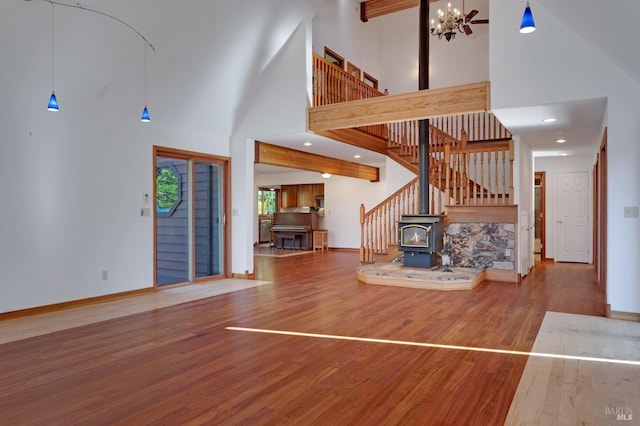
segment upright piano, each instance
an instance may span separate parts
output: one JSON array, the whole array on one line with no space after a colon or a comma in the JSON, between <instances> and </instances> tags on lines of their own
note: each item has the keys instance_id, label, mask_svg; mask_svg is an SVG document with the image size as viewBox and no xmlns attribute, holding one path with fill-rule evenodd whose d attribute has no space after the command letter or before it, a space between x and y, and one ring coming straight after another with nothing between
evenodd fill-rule
<instances>
[{"instance_id":1,"label":"upright piano","mask_svg":"<svg viewBox=\"0 0 640 426\"><path fill-rule=\"evenodd\" d=\"M271 234L271 245L277 248L286 248L304 250L311 250L313 243L313 230L318 229L318 224L317 213L313 212L306 213L298 212L280 212L273 215L273 222L270 228Z\"/></svg>"}]
</instances>

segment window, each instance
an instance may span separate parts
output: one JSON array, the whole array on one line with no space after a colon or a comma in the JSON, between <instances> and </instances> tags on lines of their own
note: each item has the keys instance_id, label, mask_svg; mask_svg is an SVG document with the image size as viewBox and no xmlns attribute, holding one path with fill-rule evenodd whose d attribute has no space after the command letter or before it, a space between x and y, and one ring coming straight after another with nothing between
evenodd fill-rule
<instances>
[{"instance_id":1,"label":"window","mask_svg":"<svg viewBox=\"0 0 640 426\"><path fill-rule=\"evenodd\" d=\"M375 89L378 89L378 80L374 78L370 75L365 72L364 73L364 78L363 80L365 84Z\"/></svg>"},{"instance_id":2,"label":"window","mask_svg":"<svg viewBox=\"0 0 640 426\"><path fill-rule=\"evenodd\" d=\"M341 69L344 69L344 65L345 63L344 58L336 53L330 49L326 47L324 49L324 58L329 62L335 65Z\"/></svg>"},{"instance_id":3,"label":"window","mask_svg":"<svg viewBox=\"0 0 640 426\"><path fill-rule=\"evenodd\" d=\"M261 215L271 214L275 213L276 209L276 194L275 190L265 189L260 189L258 192L258 214Z\"/></svg>"},{"instance_id":4,"label":"window","mask_svg":"<svg viewBox=\"0 0 640 426\"><path fill-rule=\"evenodd\" d=\"M174 212L181 200L181 179L180 174L171 162L167 162L157 165L156 174L156 211L159 216L171 216Z\"/></svg>"},{"instance_id":5,"label":"window","mask_svg":"<svg viewBox=\"0 0 640 426\"><path fill-rule=\"evenodd\" d=\"M347 62L347 72L353 77L358 80L361 80L361 69L350 62Z\"/></svg>"}]
</instances>

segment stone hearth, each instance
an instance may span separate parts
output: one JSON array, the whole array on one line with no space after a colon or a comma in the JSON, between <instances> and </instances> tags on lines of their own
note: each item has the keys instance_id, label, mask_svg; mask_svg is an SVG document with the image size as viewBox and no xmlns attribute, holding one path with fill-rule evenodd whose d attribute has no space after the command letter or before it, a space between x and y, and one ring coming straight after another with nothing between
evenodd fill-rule
<instances>
[{"instance_id":1,"label":"stone hearth","mask_svg":"<svg viewBox=\"0 0 640 426\"><path fill-rule=\"evenodd\" d=\"M359 281L368 284L373 284L447 291L452 290L470 290L485 280L485 272L481 269L457 267L450 267L450 272L445 272L443 267L433 268L428 269L422 268L408 268L399 263L393 262L388 263L377 263L360 266L357 271Z\"/></svg>"}]
</instances>

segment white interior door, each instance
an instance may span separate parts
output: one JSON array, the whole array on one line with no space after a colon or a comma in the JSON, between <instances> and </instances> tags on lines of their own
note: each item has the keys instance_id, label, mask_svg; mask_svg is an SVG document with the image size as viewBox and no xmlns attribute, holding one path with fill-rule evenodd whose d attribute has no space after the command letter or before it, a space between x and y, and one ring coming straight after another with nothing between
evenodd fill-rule
<instances>
[{"instance_id":1,"label":"white interior door","mask_svg":"<svg viewBox=\"0 0 640 426\"><path fill-rule=\"evenodd\" d=\"M591 259L590 251L591 247L590 206L589 172L562 172L557 175L558 180L557 205L557 231L558 240L557 260L563 262L576 262L589 263Z\"/></svg>"}]
</instances>

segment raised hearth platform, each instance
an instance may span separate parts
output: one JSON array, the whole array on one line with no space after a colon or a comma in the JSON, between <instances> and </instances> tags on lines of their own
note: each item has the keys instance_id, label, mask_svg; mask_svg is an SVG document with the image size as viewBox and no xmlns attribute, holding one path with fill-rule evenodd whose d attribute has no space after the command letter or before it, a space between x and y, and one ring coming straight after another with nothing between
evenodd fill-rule
<instances>
[{"instance_id":1,"label":"raised hearth platform","mask_svg":"<svg viewBox=\"0 0 640 426\"><path fill-rule=\"evenodd\" d=\"M415 288L446 291L455 290L470 290L485 280L485 271L479 269L455 267L450 267L451 272L445 272L442 267L432 269L412 268L404 267L401 263L377 263L360 266L357 271L358 280L367 284L372 284L394 286Z\"/></svg>"}]
</instances>

